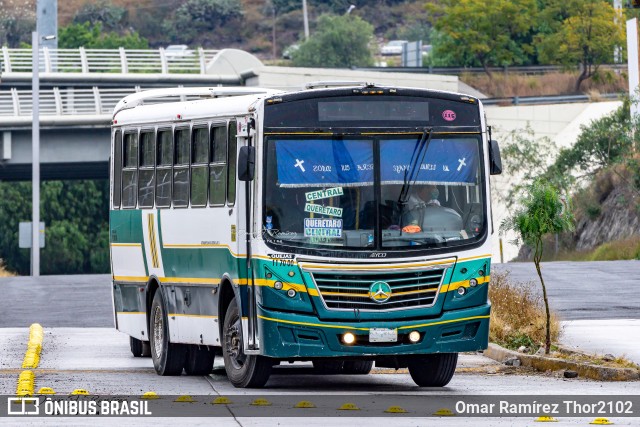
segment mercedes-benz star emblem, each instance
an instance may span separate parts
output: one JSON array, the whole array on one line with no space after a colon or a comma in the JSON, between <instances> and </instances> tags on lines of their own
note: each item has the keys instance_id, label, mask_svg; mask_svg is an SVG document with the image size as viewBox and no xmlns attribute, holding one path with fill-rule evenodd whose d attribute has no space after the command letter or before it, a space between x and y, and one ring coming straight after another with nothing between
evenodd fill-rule
<instances>
[{"instance_id":1,"label":"mercedes-benz star emblem","mask_svg":"<svg viewBox=\"0 0 640 427\"><path fill-rule=\"evenodd\" d=\"M377 303L383 303L389 300L391 296L392 292L390 285L387 283L382 281L378 281L373 283L370 288L369 293L369 298Z\"/></svg>"}]
</instances>

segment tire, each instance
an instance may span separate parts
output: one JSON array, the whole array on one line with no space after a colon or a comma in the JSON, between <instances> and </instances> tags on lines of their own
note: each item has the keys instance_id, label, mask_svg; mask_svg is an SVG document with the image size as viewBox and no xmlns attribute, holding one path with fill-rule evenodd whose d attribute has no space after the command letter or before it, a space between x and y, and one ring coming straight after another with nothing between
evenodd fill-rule
<instances>
[{"instance_id":1,"label":"tire","mask_svg":"<svg viewBox=\"0 0 640 427\"><path fill-rule=\"evenodd\" d=\"M187 350L186 361L184 367L187 375L207 375L212 372L214 363L215 355L214 351L206 346L189 345Z\"/></svg>"},{"instance_id":2,"label":"tire","mask_svg":"<svg viewBox=\"0 0 640 427\"><path fill-rule=\"evenodd\" d=\"M155 370L159 375L166 376L177 376L181 375L185 364L186 354L186 346L182 344L169 343L168 319L161 291L157 290L153 299L150 313L150 326L149 324L151 354Z\"/></svg>"},{"instance_id":3,"label":"tire","mask_svg":"<svg viewBox=\"0 0 640 427\"><path fill-rule=\"evenodd\" d=\"M374 362L370 360L348 360L344 362L343 373L349 375L365 375L369 374L373 367Z\"/></svg>"},{"instance_id":4,"label":"tire","mask_svg":"<svg viewBox=\"0 0 640 427\"><path fill-rule=\"evenodd\" d=\"M345 362L341 360L314 360L313 363L314 370L317 374L326 375L332 375L343 374L344 370Z\"/></svg>"},{"instance_id":5,"label":"tire","mask_svg":"<svg viewBox=\"0 0 640 427\"><path fill-rule=\"evenodd\" d=\"M235 298L233 298L230 303L225 316L223 326L222 349L225 368L228 378L233 385L238 388L262 388L267 382L271 373L273 362L264 356L244 354L242 336L242 325L240 312Z\"/></svg>"},{"instance_id":6,"label":"tire","mask_svg":"<svg viewBox=\"0 0 640 427\"><path fill-rule=\"evenodd\" d=\"M410 359L408 365L409 373L416 384L421 387L441 387L445 386L449 383L453 376L457 365L458 353L438 353L436 354L415 356Z\"/></svg>"},{"instance_id":7,"label":"tire","mask_svg":"<svg viewBox=\"0 0 640 427\"><path fill-rule=\"evenodd\" d=\"M134 357L143 357L144 350L143 347L143 342L140 340L133 337L130 337L130 348L131 352Z\"/></svg>"}]
</instances>

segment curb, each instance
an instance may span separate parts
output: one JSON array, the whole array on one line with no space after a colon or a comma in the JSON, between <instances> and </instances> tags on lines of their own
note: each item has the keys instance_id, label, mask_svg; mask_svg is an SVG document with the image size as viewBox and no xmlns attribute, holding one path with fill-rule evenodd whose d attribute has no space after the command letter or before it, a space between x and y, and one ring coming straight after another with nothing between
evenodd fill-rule
<instances>
[{"instance_id":1,"label":"curb","mask_svg":"<svg viewBox=\"0 0 640 427\"><path fill-rule=\"evenodd\" d=\"M572 370L578 373L579 377L602 381L631 381L640 379L640 371L630 368L618 368L599 366L593 364L574 362L556 358L525 354L506 349L491 342L483 354L488 357L501 363L509 359L515 358L521 361L521 366L533 368L540 372L564 370Z\"/></svg>"}]
</instances>

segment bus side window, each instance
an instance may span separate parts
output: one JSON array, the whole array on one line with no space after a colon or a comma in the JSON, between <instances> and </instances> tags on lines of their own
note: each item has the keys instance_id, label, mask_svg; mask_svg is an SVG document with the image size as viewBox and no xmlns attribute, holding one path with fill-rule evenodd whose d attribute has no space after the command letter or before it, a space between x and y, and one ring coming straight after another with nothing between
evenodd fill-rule
<instances>
[{"instance_id":1,"label":"bus side window","mask_svg":"<svg viewBox=\"0 0 640 427\"><path fill-rule=\"evenodd\" d=\"M138 202L140 207L149 208L153 207L154 203L155 171L155 131L142 131L140 137L140 151L139 172L138 195Z\"/></svg>"},{"instance_id":2,"label":"bus side window","mask_svg":"<svg viewBox=\"0 0 640 427\"><path fill-rule=\"evenodd\" d=\"M190 129L177 129L175 133L174 169L173 170L173 207L184 207L188 206L189 200L189 171L190 149Z\"/></svg>"},{"instance_id":3,"label":"bus side window","mask_svg":"<svg viewBox=\"0 0 640 427\"><path fill-rule=\"evenodd\" d=\"M206 206L207 200L208 169L209 149L209 137L208 128L194 128L193 133L192 148L191 183L190 181L191 191L191 206Z\"/></svg>"},{"instance_id":4,"label":"bus side window","mask_svg":"<svg viewBox=\"0 0 640 427\"><path fill-rule=\"evenodd\" d=\"M157 145L157 152L156 163L157 167L156 188L156 207L169 207L171 203L171 181L173 158L173 135L170 129L158 130Z\"/></svg>"},{"instance_id":5,"label":"bus side window","mask_svg":"<svg viewBox=\"0 0 640 427\"><path fill-rule=\"evenodd\" d=\"M215 206L224 206L225 202L227 186L227 132L226 126L213 126L211 132L211 141L212 145L210 162L211 161L209 182L210 200L210 205Z\"/></svg>"},{"instance_id":6,"label":"bus side window","mask_svg":"<svg viewBox=\"0 0 640 427\"><path fill-rule=\"evenodd\" d=\"M124 140L124 162L122 174L122 204L123 208L136 208L137 184L138 147L138 132L134 133L125 133Z\"/></svg>"},{"instance_id":7,"label":"bus side window","mask_svg":"<svg viewBox=\"0 0 640 427\"><path fill-rule=\"evenodd\" d=\"M121 204L121 185L122 155L122 134L120 130L115 132L114 139L113 172L113 195L112 193L113 206L115 209L119 209Z\"/></svg>"},{"instance_id":8,"label":"bus side window","mask_svg":"<svg viewBox=\"0 0 640 427\"><path fill-rule=\"evenodd\" d=\"M230 121L228 127L228 183L227 202L229 206L233 206L235 204L236 196L236 186L237 176L236 172L237 150L237 127L236 121Z\"/></svg>"}]
</instances>

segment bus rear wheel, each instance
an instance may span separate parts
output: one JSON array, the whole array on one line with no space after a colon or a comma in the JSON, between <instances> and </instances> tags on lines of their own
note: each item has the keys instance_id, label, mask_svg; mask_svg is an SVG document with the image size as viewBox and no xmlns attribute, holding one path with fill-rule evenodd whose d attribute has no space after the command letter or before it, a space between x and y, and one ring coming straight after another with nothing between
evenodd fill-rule
<instances>
[{"instance_id":1,"label":"bus rear wheel","mask_svg":"<svg viewBox=\"0 0 640 427\"><path fill-rule=\"evenodd\" d=\"M348 360L344 362L343 369L343 373L349 375L365 375L369 374L373 367L374 362L370 360Z\"/></svg>"},{"instance_id":2,"label":"bus rear wheel","mask_svg":"<svg viewBox=\"0 0 640 427\"><path fill-rule=\"evenodd\" d=\"M215 354L213 350L205 346L189 345L187 351L185 367L185 371L187 375L209 375L213 369Z\"/></svg>"},{"instance_id":3,"label":"bus rear wheel","mask_svg":"<svg viewBox=\"0 0 640 427\"><path fill-rule=\"evenodd\" d=\"M186 350L186 346L182 344L169 343L168 319L161 291L159 290L155 293L151 307L150 326L150 339L151 353L155 370L159 375L166 376L176 376L181 375L185 364Z\"/></svg>"},{"instance_id":4,"label":"bus rear wheel","mask_svg":"<svg viewBox=\"0 0 640 427\"><path fill-rule=\"evenodd\" d=\"M457 365L458 353L436 353L438 354L421 355L411 357L408 364L409 373L416 384L421 387L442 387L448 384L453 376Z\"/></svg>"},{"instance_id":5,"label":"bus rear wheel","mask_svg":"<svg viewBox=\"0 0 640 427\"><path fill-rule=\"evenodd\" d=\"M238 388L260 388L264 386L268 380L271 373L273 363L268 358L258 355L246 355L243 348L241 315L235 298L233 298L230 303L225 316L223 326L223 345L222 349L226 373L231 383Z\"/></svg>"}]
</instances>

